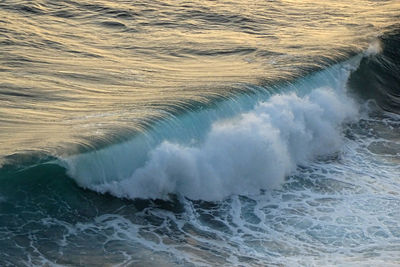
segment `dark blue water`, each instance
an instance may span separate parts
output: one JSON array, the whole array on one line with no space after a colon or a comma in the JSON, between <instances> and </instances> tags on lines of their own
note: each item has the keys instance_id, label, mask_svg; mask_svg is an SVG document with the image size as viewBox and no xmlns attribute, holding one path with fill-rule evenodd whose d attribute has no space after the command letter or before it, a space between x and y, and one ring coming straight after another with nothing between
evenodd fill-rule
<instances>
[{"instance_id":1,"label":"dark blue water","mask_svg":"<svg viewBox=\"0 0 400 267\"><path fill-rule=\"evenodd\" d=\"M299 266L362 265L395 266L400 264L400 108L400 39L399 26L400 6L397 1L326 1L322 3L281 1L229 2L201 1L143 1L139 2L113 1L78 2L70 1L2 1L0 8L0 266Z\"/></svg>"}]
</instances>

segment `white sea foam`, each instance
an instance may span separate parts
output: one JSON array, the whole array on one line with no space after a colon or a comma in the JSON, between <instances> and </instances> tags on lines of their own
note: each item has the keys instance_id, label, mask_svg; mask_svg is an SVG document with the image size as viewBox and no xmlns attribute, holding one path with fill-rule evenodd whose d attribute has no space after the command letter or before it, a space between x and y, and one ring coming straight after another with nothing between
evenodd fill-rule
<instances>
[{"instance_id":1,"label":"white sea foam","mask_svg":"<svg viewBox=\"0 0 400 267\"><path fill-rule=\"evenodd\" d=\"M295 171L297 165L305 163L317 157L331 154L340 150L342 139L341 125L357 118L358 107L346 94L346 83L350 74L358 65L362 55L303 79L285 88L281 88L281 93L260 101L258 97L231 102L235 105L222 103L217 110L207 110L178 117L173 124L163 124L156 126L148 136L139 136L131 141L93 152L76 156L61 160L61 164L66 167L69 174L82 186L103 193L108 192L118 197L137 198L168 199L169 194L183 195L191 199L220 200L228 196L238 194L257 194L260 190L276 188L284 181L285 177Z\"/></svg>"},{"instance_id":2,"label":"white sea foam","mask_svg":"<svg viewBox=\"0 0 400 267\"><path fill-rule=\"evenodd\" d=\"M109 192L119 197L138 198L167 198L169 193L182 194L192 199L218 200L233 194L256 194L261 189L269 189L274 188L283 182L285 177L295 170L296 166L318 156L330 154L340 149L341 139L340 125L347 120L354 118L356 114L355 104L343 94L330 88L321 88L313 90L308 96L300 97L294 94L272 96L267 102L259 103L254 110L227 121L216 122L212 127L204 142L198 146L188 146L166 141L151 151L149 159L143 167L138 169L129 177L121 181L111 182L95 186L96 191Z\"/></svg>"},{"instance_id":3,"label":"white sea foam","mask_svg":"<svg viewBox=\"0 0 400 267\"><path fill-rule=\"evenodd\" d=\"M80 185L102 192L109 192L115 196L133 198L167 198L169 193L181 195L178 202L137 201L119 208L112 214L101 214L93 220L69 223L49 218L37 222L49 229L55 226L63 227L63 235L57 240L62 253L77 254L79 249L100 241L102 245L92 248L84 259L91 264L105 258L119 261L121 266L141 263L145 265L248 266L278 265L291 266L328 266L347 265L368 266L372 264L392 266L399 266L400 200L398 138L399 118L393 115L377 119L364 115L358 122L350 124L345 122L359 120L358 107L346 94L347 75L356 64L343 65L293 84L291 93L282 93L258 102L252 108L240 110L236 116L220 116L219 112L197 113L179 119L174 132L161 127L154 133L160 142L143 143L143 139L136 139L97 151L61 160L70 174ZM36 247L38 238L32 236L31 247L35 248L28 256L27 265L52 263ZM188 131L184 126L202 127L203 135L187 135L201 130ZM211 114L218 114L210 126L199 115L205 118ZM338 159L326 158L313 159L339 151ZM224 200L212 203L193 201L189 199ZM289 174L283 187L278 187ZM31 259L39 256L40 263ZM346 137L341 136L345 127ZM192 137L197 140L187 142ZM272 188L276 190L259 191Z\"/></svg>"}]
</instances>

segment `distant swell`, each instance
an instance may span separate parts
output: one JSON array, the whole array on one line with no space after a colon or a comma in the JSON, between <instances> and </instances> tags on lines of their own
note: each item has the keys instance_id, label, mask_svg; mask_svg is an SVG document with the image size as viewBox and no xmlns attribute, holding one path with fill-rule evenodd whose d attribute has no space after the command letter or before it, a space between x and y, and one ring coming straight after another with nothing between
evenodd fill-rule
<instances>
[{"instance_id":1,"label":"distant swell","mask_svg":"<svg viewBox=\"0 0 400 267\"><path fill-rule=\"evenodd\" d=\"M361 55L344 63L336 65L326 70L300 80L287 88L281 88L281 93L261 101L257 98L232 100L236 105L244 107L253 101L252 107L237 114L222 109L217 112L210 110L192 114L187 117L177 118L176 123L158 125L145 136L140 136L127 143L119 144L101 150L64 159L62 163L67 169L69 174L82 186L103 193L110 193L118 197L135 198L167 199L170 194L182 195L191 199L212 200L220 200L233 194L255 194L262 190L275 188L283 182L286 176L296 170L296 166L318 157L332 154L340 150L342 141L341 124L357 119L358 110L356 105L346 94L346 84L351 71L358 67ZM186 131L191 127L199 128L192 131Z\"/></svg>"}]
</instances>

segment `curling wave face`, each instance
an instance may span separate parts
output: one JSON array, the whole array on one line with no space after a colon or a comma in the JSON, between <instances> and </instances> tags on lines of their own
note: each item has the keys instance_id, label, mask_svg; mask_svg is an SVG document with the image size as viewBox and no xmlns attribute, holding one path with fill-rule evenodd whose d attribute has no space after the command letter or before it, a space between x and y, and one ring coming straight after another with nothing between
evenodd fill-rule
<instances>
[{"instance_id":1,"label":"curling wave face","mask_svg":"<svg viewBox=\"0 0 400 267\"><path fill-rule=\"evenodd\" d=\"M259 266L400 265L400 126L399 109L399 34L398 29L399 1L344 0L310 1L191 1L103 1L5 1L0 3L0 133L0 191L0 266L75 266L103 264L117 266Z\"/></svg>"},{"instance_id":2,"label":"curling wave face","mask_svg":"<svg viewBox=\"0 0 400 267\"><path fill-rule=\"evenodd\" d=\"M209 109L184 114L158 124L144 135L140 135L129 141L103 149L15 170L11 168L0 168L0 262L4 265L72 265L76 266L102 263L111 265L212 266L308 265L312 266L372 264L394 266L400 264L400 223L399 144L400 128L399 117L391 113L383 113L370 101L357 101L348 97L347 84L363 65L363 55L371 59L382 49L371 49L366 53L299 80L295 83L273 88L278 94L255 94L232 99ZM74 181L87 188L112 194L99 194L91 190L82 190ZM206 178L212 174L219 184ZM265 177L253 171L266 171ZM148 199L169 197L166 201ZM148 198L131 200L125 198Z\"/></svg>"},{"instance_id":3,"label":"curling wave face","mask_svg":"<svg viewBox=\"0 0 400 267\"><path fill-rule=\"evenodd\" d=\"M0 88L0 164L19 164L22 158L37 154L38 159L47 156L67 156L94 150L130 139L135 134L144 133L158 121L179 114L213 105L217 101L248 92L248 84L260 86L293 80L347 59L366 49L371 40L395 28L400 8L399 1L346 0L342 1L328 0L318 3L310 0L294 1L272 1L256 0L251 3L241 0L222 2L195 0L189 3L169 0L159 1L139 0L134 2L118 1L74 1L62 2L55 0L34 2L5 0L0 5Z\"/></svg>"},{"instance_id":4,"label":"curling wave face","mask_svg":"<svg viewBox=\"0 0 400 267\"><path fill-rule=\"evenodd\" d=\"M374 101L384 110L393 113L400 114L400 29L395 29L395 30L387 33L371 44L367 52L367 56L362 61L358 70L353 73L350 78L349 83L352 88L357 94L361 98L365 101L369 99Z\"/></svg>"},{"instance_id":5,"label":"curling wave face","mask_svg":"<svg viewBox=\"0 0 400 267\"><path fill-rule=\"evenodd\" d=\"M183 195L191 199L219 200L234 194L257 194L260 190L275 188L283 182L284 178L295 171L297 165L303 164L317 157L330 155L340 150L342 139L342 124L357 119L358 109L356 103L346 96L346 82L352 70L356 68L361 58L361 54L353 59L306 78L291 86L302 88L297 94L293 92L279 94L253 104L254 108L230 118L214 121L207 111L203 115L203 120L211 125L205 133L201 141L192 140L192 144L157 136L156 139L162 140L158 144L143 151L136 140L101 150L65 159L60 162L67 168L68 172L80 185L103 193L108 192L118 197L139 198L167 199L169 194ZM174 124L177 135L186 127L188 122L177 117L178 123ZM135 154L138 158L146 156L142 166L131 168L137 164ZM155 134L159 135L165 131L159 129ZM160 128L166 127L163 123Z\"/></svg>"}]
</instances>

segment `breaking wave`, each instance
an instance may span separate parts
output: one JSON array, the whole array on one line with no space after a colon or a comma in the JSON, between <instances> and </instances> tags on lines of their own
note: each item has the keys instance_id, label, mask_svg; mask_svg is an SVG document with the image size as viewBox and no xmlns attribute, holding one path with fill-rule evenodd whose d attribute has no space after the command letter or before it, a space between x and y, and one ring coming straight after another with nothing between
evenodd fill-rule
<instances>
[{"instance_id":1,"label":"breaking wave","mask_svg":"<svg viewBox=\"0 0 400 267\"><path fill-rule=\"evenodd\" d=\"M340 150L342 139L341 125L357 119L358 105L347 94L347 82L350 75L358 66L363 55L358 55L350 60L304 78L290 85L280 88L280 93L272 96L266 95L257 95L234 99L223 103L217 108L194 112L178 117L171 121L158 124L145 135L141 135L128 142L61 160L61 164L66 167L68 174L82 186L103 193L107 192L118 197L135 198L167 199L170 194L182 195L191 199L212 200L219 200L234 194L255 194L262 190L274 189L283 182L286 176L294 172L297 166L318 157L331 155ZM232 105L240 107L235 109Z\"/></svg>"}]
</instances>

